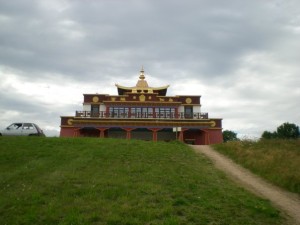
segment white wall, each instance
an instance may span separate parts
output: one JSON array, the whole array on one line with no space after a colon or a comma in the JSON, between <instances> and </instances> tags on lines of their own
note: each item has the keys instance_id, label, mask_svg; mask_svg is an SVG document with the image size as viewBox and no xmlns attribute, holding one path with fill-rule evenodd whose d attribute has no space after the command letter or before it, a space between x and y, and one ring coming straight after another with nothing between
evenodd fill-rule
<instances>
[{"instance_id":1,"label":"white wall","mask_svg":"<svg viewBox=\"0 0 300 225\"><path fill-rule=\"evenodd\" d=\"M179 106L178 111L178 113L184 113L184 106Z\"/></svg>"},{"instance_id":2,"label":"white wall","mask_svg":"<svg viewBox=\"0 0 300 225\"><path fill-rule=\"evenodd\" d=\"M83 107L83 111L91 111L91 105L89 104L84 104Z\"/></svg>"},{"instance_id":3,"label":"white wall","mask_svg":"<svg viewBox=\"0 0 300 225\"><path fill-rule=\"evenodd\" d=\"M106 111L106 106L103 104L101 104L100 107L100 111Z\"/></svg>"},{"instance_id":4,"label":"white wall","mask_svg":"<svg viewBox=\"0 0 300 225\"><path fill-rule=\"evenodd\" d=\"M193 113L200 113L201 111L201 107L199 106L193 106Z\"/></svg>"}]
</instances>

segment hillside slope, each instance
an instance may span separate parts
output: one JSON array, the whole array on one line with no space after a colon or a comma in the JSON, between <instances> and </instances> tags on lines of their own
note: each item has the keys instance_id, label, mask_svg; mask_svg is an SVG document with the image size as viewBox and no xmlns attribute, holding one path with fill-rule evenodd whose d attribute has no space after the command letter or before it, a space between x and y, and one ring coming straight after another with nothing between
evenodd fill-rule
<instances>
[{"instance_id":1,"label":"hillside slope","mask_svg":"<svg viewBox=\"0 0 300 225\"><path fill-rule=\"evenodd\" d=\"M300 164L300 139L296 140L276 139L269 140L264 140L254 141L250 140L227 142L228 143L213 145L214 149L228 156L236 162L256 174L262 177L270 182L291 192L294 192L300 195L300 172L299 168Z\"/></svg>"},{"instance_id":2,"label":"hillside slope","mask_svg":"<svg viewBox=\"0 0 300 225\"><path fill-rule=\"evenodd\" d=\"M0 187L1 191L0 202L0 224L150 224L284 224L285 222L277 210L272 207L268 201L258 198L235 185L226 178L224 174L216 170L210 161L204 157L195 153L187 146L178 142L168 143L158 143L130 140L99 139L79 138L75 139L53 138L2 138L0 140Z\"/></svg>"},{"instance_id":3,"label":"hillside slope","mask_svg":"<svg viewBox=\"0 0 300 225\"><path fill-rule=\"evenodd\" d=\"M300 224L300 213L299 215L300 207L300 199L298 195L284 190L278 187L273 185L260 177L252 173L248 170L235 163L230 159L214 150L211 146L192 146L196 152L203 154L210 158L213 161L217 168L226 173L228 176L230 178L238 184L257 195L270 200L272 203L282 210L287 214L291 224Z\"/></svg>"}]
</instances>

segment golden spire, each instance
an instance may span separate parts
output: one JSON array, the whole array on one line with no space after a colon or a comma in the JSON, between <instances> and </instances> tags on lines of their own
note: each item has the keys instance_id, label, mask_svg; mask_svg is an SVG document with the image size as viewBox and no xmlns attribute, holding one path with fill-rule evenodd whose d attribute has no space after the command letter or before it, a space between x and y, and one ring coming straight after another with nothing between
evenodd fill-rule
<instances>
[{"instance_id":1,"label":"golden spire","mask_svg":"<svg viewBox=\"0 0 300 225\"><path fill-rule=\"evenodd\" d=\"M146 80L145 79L144 70L143 65L140 72L140 74L139 79L136 85L137 88L148 88L148 84Z\"/></svg>"},{"instance_id":2,"label":"golden spire","mask_svg":"<svg viewBox=\"0 0 300 225\"><path fill-rule=\"evenodd\" d=\"M144 80L145 78L144 73L144 69L142 64L142 70L141 68L139 79Z\"/></svg>"}]
</instances>

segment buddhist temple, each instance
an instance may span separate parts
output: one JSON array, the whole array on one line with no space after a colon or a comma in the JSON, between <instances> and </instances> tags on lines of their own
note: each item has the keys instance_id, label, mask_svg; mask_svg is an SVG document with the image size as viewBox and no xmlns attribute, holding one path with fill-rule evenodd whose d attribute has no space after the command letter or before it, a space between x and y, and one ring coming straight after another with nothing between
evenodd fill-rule
<instances>
[{"instance_id":1,"label":"buddhist temple","mask_svg":"<svg viewBox=\"0 0 300 225\"><path fill-rule=\"evenodd\" d=\"M61 116L61 126L60 137L87 137L110 138L140 139L150 141L165 141L178 140L189 144L204 145L219 143L223 142L222 131L222 119L218 118L209 118L208 113L201 111L200 95L185 95L167 96L168 85L160 87L151 87L147 83L143 67L140 72L139 78L135 86L128 87L116 84L118 95L98 94L83 94L83 109L75 112L75 116Z\"/></svg>"}]
</instances>

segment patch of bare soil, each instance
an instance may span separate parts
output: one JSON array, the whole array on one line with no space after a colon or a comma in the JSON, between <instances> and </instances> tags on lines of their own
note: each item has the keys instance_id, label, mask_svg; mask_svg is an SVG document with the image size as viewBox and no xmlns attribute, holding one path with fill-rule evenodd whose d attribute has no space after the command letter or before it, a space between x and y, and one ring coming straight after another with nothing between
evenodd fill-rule
<instances>
[{"instance_id":1,"label":"patch of bare soil","mask_svg":"<svg viewBox=\"0 0 300 225\"><path fill-rule=\"evenodd\" d=\"M267 182L261 178L255 175L248 170L240 166L227 157L219 153L214 150L209 146L192 145L192 148L198 153L204 154L206 156L211 159L216 167L224 172L234 181L246 189L259 196L269 200L279 209L287 215L288 223L291 224L300 225L300 199L298 195L284 190Z\"/></svg>"}]
</instances>

